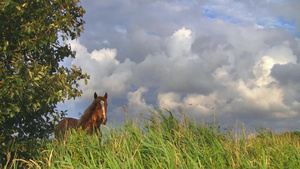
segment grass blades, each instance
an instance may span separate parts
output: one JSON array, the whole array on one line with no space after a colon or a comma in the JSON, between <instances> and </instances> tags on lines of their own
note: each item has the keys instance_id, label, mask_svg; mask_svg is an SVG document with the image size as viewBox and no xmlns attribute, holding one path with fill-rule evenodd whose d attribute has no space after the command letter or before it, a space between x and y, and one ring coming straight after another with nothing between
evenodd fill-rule
<instances>
[{"instance_id":1,"label":"grass blades","mask_svg":"<svg viewBox=\"0 0 300 169\"><path fill-rule=\"evenodd\" d=\"M204 124L199 124L195 121L191 121L183 113L180 117L169 111L153 111L145 118L139 121L135 119L128 118L125 123L115 128L109 127L102 128L102 140L100 143L96 135L90 136L83 131L70 131L65 139L57 140L53 140L45 144L45 150L41 152L40 156L31 161L23 161L28 167L37 168L140 168L240 168L300 168L299 158L300 150L300 132L277 134L261 130L255 131L260 134L246 133L246 128L240 129L230 130L224 133L218 125L218 120L214 119L214 123Z\"/></svg>"}]
</instances>

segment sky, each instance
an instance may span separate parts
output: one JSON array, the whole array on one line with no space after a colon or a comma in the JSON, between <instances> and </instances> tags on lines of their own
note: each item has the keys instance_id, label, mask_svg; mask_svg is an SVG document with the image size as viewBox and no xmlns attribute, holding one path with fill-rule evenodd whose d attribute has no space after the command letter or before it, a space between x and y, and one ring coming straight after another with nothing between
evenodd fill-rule
<instances>
[{"instance_id":1,"label":"sky","mask_svg":"<svg viewBox=\"0 0 300 169\"><path fill-rule=\"evenodd\" d=\"M124 104L130 117L141 117L147 114L152 110L163 109L169 109L175 112L183 111L191 118L195 118L198 122L209 121L215 114L223 127L233 126L237 120L244 123L247 128L259 127L268 128L278 131L296 130L300 128L300 66L299 62L300 52L300 17L299 13L300 5L300 0L173 0L112 0L106 1L90 0L81 2L86 12L84 16L85 24L84 33L75 41L69 41L72 50L76 51L76 59L66 59L63 64L69 66L73 64L79 66L91 76L88 85L84 85L84 81L80 81L80 88L83 92L82 97L59 104L58 109L68 109L68 116L78 118L93 100L93 93L97 92L99 96L108 93L108 122L114 124L124 123L126 115L123 108Z\"/></svg>"}]
</instances>

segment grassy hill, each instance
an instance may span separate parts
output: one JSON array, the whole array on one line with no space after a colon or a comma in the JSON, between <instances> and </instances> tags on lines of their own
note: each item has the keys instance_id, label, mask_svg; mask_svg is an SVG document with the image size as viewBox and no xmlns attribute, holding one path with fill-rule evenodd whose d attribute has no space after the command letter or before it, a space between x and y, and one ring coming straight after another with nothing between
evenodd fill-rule
<instances>
[{"instance_id":1,"label":"grassy hill","mask_svg":"<svg viewBox=\"0 0 300 169\"><path fill-rule=\"evenodd\" d=\"M84 131L71 131L66 139L58 140L51 140L47 143L43 143L44 147L39 156L27 161L20 159L14 160L14 165L22 163L23 167L30 168L113 168L211 168L300 168L300 132L288 132L281 134L275 134L271 132L257 131L257 133L246 133L245 129L233 132L229 130L221 130L217 123L199 124L195 121L191 121L182 114L180 118L169 111L164 112L158 111L152 113L141 121L127 119L125 123L116 128L108 127L101 128L103 133L101 142L99 142L96 135L91 136L86 135Z\"/></svg>"}]
</instances>

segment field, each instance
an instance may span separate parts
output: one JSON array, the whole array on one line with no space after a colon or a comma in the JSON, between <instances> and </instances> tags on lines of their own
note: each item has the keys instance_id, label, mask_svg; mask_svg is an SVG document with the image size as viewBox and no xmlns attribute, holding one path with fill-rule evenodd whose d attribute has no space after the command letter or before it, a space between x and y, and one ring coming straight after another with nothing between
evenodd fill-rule
<instances>
[{"instance_id":1,"label":"field","mask_svg":"<svg viewBox=\"0 0 300 169\"><path fill-rule=\"evenodd\" d=\"M170 111L153 111L145 118L140 120L129 118L120 126L113 128L110 126L106 127L102 127L102 140L100 143L96 135L91 136L86 135L84 131L71 131L68 135L67 139L57 140L50 140L42 145L44 146L39 156L27 161L20 159L14 159L10 167L22 164L26 168L98 168L200 168L300 168L300 132L289 132L278 134L269 131L257 130L253 133L248 133L245 128L228 130L221 129L216 118L210 123L199 123L194 120L190 120L183 114L174 114Z\"/></svg>"}]
</instances>

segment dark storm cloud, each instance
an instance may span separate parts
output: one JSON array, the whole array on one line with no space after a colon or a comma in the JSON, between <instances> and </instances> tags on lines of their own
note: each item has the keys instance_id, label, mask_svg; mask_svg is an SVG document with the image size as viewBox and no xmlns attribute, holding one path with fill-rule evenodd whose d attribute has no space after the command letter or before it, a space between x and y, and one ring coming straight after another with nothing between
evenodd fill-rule
<instances>
[{"instance_id":1,"label":"dark storm cloud","mask_svg":"<svg viewBox=\"0 0 300 169\"><path fill-rule=\"evenodd\" d=\"M298 64L290 63L288 64L282 65L278 64L274 65L274 66L272 69L271 75L278 81L282 84L285 85L289 83L299 84L300 82L300 65Z\"/></svg>"}]
</instances>

